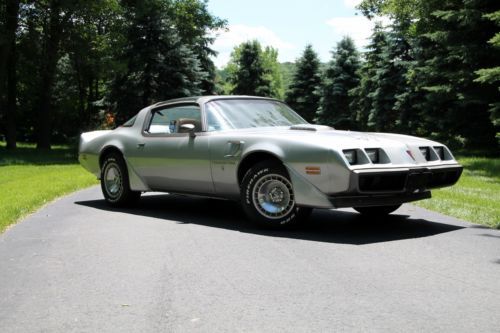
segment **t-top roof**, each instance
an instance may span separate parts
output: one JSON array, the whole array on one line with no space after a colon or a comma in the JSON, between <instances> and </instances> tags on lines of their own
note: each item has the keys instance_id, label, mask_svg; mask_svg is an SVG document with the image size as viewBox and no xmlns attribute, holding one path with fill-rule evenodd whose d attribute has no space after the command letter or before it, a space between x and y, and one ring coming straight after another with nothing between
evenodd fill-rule
<instances>
[{"instance_id":1,"label":"t-top roof","mask_svg":"<svg viewBox=\"0 0 500 333\"><path fill-rule=\"evenodd\" d=\"M180 102L192 103L203 104L213 100L234 99L256 99L275 100L275 99L267 97L252 96L244 95L206 95L204 96L197 96L178 98L164 101L154 104L154 106L158 106L168 104Z\"/></svg>"}]
</instances>

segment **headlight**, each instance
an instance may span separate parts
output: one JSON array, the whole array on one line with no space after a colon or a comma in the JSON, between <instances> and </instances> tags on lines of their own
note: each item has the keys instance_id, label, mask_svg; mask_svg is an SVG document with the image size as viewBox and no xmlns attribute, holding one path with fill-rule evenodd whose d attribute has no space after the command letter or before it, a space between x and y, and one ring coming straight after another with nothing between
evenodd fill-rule
<instances>
[{"instance_id":1,"label":"headlight","mask_svg":"<svg viewBox=\"0 0 500 333\"><path fill-rule=\"evenodd\" d=\"M344 155L347 160L349 164L353 165L357 163L357 155L356 150L352 149L350 150L343 150Z\"/></svg>"},{"instance_id":2,"label":"headlight","mask_svg":"<svg viewBox=\"0 0 500 333\"><path fill-rule=\"evenodd\" d=\"M369 158L372 163L379 163L379 150L377 149L365 149L365 151Z\"/></svg>"}]
</instances>

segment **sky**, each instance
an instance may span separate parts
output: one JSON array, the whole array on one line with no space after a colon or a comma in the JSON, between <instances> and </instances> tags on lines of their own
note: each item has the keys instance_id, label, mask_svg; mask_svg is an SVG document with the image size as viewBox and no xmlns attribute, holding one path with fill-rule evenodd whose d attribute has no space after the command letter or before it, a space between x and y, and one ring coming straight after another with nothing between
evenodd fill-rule
<instances>
[{"instance_id":1,"label":"sky","mask_svg":"<svg viewBox=\"0 0 500 333\"><path fill-rule=\"evenodd\" d=\"M228 26L228 31L219 31L212 48L218 52L218 56L213 59L217 67L222 68L227 64L233 47L248 40L255 39L259 40L263 46L271 46L278 49L279 53L278 59L280 62L295 61L302 53L307 44L312 44L321 61L326 62L331 59L331 52L336 44L343 36L348 35L353 38L359 50L366 45L374 23L365 18L355 7L361 0L209 0L208 9L214 15L227 20Z\"/></svg>"}]
</instances>

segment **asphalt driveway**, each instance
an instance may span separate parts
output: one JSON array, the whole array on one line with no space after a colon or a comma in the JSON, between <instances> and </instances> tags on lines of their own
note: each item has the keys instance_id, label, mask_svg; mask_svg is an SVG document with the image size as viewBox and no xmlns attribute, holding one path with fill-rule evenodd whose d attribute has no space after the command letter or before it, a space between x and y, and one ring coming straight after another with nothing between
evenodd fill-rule
<instances>
[{"instance_id":1,"label":"asphalt driveway","mask_svg":"<svg viewBox=\"0 0 500 333\"><path fill-rule=\"evenodd\" d=\"M500 232L407 205L382 221L365 218L350 210L335 211L319 210L314 212L307 227L297 231L279 232L260 231L247 226L237 206L230 202L156 194L145 196L136 209L112 210L105 205L98 186L63 198L45 207L0 236L0 332L237 332L241 331L262 332L405 331L500 332Z\"/></svg>"}]
</instances>

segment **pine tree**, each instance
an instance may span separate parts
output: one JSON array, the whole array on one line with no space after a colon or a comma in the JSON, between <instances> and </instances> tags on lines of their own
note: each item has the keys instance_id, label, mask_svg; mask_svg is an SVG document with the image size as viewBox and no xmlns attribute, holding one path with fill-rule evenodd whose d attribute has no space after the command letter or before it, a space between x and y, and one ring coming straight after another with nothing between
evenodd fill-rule
<instances>
[{"instance_id":1,"label":"pine tree","mask_svg":"<svg viewBox=\"0 0 500 333\"><path fill-rule=\"evenodd\" d=\"M311 123L314 120L316 111L319 106L320 97L316 94L316 90L321 82L319 71L320 62L316 53L313 49L311 45L307 45L302 55L296 62L296 70L293 76L292 82L286 95L286 103L292 107L297 112L306 120Z\"/></svg>"},{"instance_id":2,"label":"pine tree","mask_svg":"<svg viewBox=\"0 0 500 333\"><path fill-rule=\"evenodd\" d=\"M380 56L376 64L376 71L372 79L375 83L375 88L370 94L372 105L368 119L368 125L372 127L377 131L383 131L396 132L401 126L402 119L407 124L408 120L408 109L402 109L403 106L407 106L403 102L403 95L407 92L406 85L406 75L408 68L410 58L409 51L410 47L399 27L393 25L389 32L384 32L385 36L385 43L383 43Z\"/></svg>"},{"instance_id":3,"label":"pine tree","mask_svg":"<svg viewBox=\"0 0 500 333\"><path fill-rule=\"evenodd\" d=\"M374 27L373 33L370 37L370 42L367 47L367 51L364 55L365 61L359 71L360 79L360 84L350 92L352 99L350 107L355 113L355 119L357 124L357 128L367 130L374 130L376 125L373 121L373 96L374 92L377 87L377 82L375 78L379 66L383 61L383 55L387 46L387 34L383 29L381 23L377 22ZM372 113L372 118L369 123L369 118Z\"/></svg>"},{"instance_id":4,"label":"pine tree","mask_svg":"<svg viewBox=\"0 0 500 333\"><path fill-rule=\"evenodd\" d=\"M420 124L419 110L414 107L417 100L423 98L414 91L410 83L411 79L411 69L414 63L413 49L411 45L412 39L408 31L411 25L411 20L407 19L393 22L390 28L388 49L389 57L394 63L396 87L394 94L395 101L393 107L393 111L397 118L395 128L399 132L417 135L424 134L419 132L421 127Z\"/></svg>"},{"instance_id":5,"label":"pine tree","mask_svg":"<svg viewBox=\"0 0 500 333\"><path fill-rule=\"evenodd\" d=\"M172 20L167 16L168 10L162 0L147 0L133 3L126 7L127 27L127 45L121 59L127 63L126 71L115 79L111 100L115 103L119 121L126 119L142 108L157 101L173 98L201 94L200 83L207 75L201 69L197 57L181 41L173 27Z\"/></svg>"},{"instance_id":6,"label":"pine tree","mask_svg":"<svg viewBox=\"0 0 500 333\"><path fill-rule=\"evenodd\" d=\"M491 67L481 69L477 71L478 77L475 81L483 84L497 87L497 91L496 96L489 105L491 114L490 115L493 124L496 128L496 136L498 141L500 142L500 32L498 32L500 29L500 9L492 12L484 14L483 17L495 23L497 26L497 33L487 42L494 47L490 51L496 54L496 61L490 64Z\"/></svg>"},{"instance_id":7,"label":"pine tree","mask_svg":"<svg viewBox=\"0 0 500 333\"><path fill-rule=\"evenodd\" d=\"M344 37L338 44L333 53L333 58L329 64L323 75L322 84L318 90L321 95L320 104L316 116L316 122L323 124L337 127L341 129L351 129L355 127L355 115L350 106L352 99L348 92L359 84L359 78L358 71L360 67L360 62L359 55L355 47L353 40L349 37Z\"/></svg>"},{"instance_id":8,"label":"pine tree","mask_svg":"<svg viewBox=\"0 0 500 333\"><path fill-rule=\"evenodd\" d=\"M235 51L235 67L229 79L233 86L231 93L236 94L263 96L271 96L271 83L265 75L266 73L262 57L262 49L259 42L255 40L241 44Z\"/></svg>"},{"instance_id":9,"label":"pine tree","mask_svg":"<svg viewBox=\"0 0 500 333\"><path fill-rule=\"evenodd\" d=\"M216 69L211 57L217 55L217 52L211 48L211 44L216 40L214 35L207 32L214 31L225 27L226 21L212 15L208 10L208 5L207 1L201 0L177 0L172 1L173 17L176 28L182 43L188 46L196 56L200 62L200 69L207 74L201 81L200 86L202 93L210 95L216 93L215 81Z\"/></svg>"},{"instance_id":10,"label":"pine tree","mask_svg":"<svg viewBox=\"0 0 500 333\"><path fill-rule=\"evenodd\" d=\"M353 101L350 106L356 111L356 119L360 128L369 130L395 132L406 131L411 117L411 105L408 105L409 98L408 93L407 76L408 68L411 63L410 46L399 25L393 24L387 29L383 27L381 23L376 22L365 56L365 61L360 71L361 80L359 86L352 90Z\"/></svg>"},{"instance_id":11,"label":"pine tree","mask_svg":"<svg viewBox=\"0 0 500 333\"><path fill-rule=\"evenodd\" d=\"M499 8L497 3L478 0L464 0L460 1L438 1L429 3L429 15L424 16L417 24L419 39L415 52L417 64L412 69L414 77L415 91L426 97L416 104L424 122L423 127L431 136L450 142L459 142L468 147L482 148L495 147L495 129L489 117L490 104L498 100L498 89L493 85L483 85L474 81L476 77L475 71L493 64L498 64L498 52L487 42L493 37L496 26L483 15Z\"/></svg>"}]
</instances>

